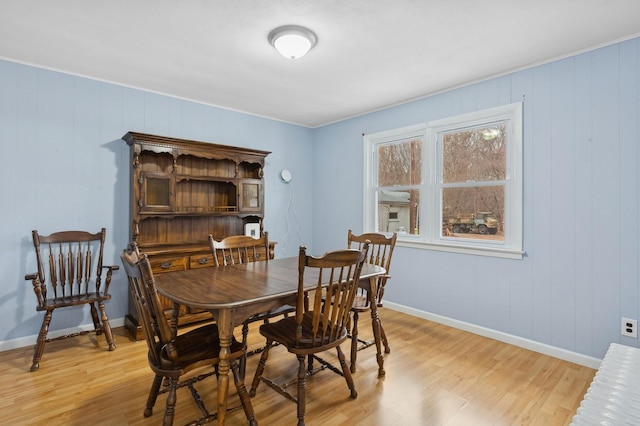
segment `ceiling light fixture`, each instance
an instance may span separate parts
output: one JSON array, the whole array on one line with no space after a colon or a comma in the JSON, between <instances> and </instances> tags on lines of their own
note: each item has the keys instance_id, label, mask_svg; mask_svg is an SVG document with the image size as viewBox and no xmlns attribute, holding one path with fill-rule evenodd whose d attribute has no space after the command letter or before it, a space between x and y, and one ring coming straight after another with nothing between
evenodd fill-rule
<instances>
[{"instance_id":1,"label":"ceiling light fixture","mask_svg":"<svg viewBox=\"0 0 640 426\"><path fill-rule=\"evenodd\" d=\"M269 42L274 46L277 51L285 57L292 59L296 59L305 55L317 42L317 37L312 31L304 27L293 25L286 25L274 29L269 33L268 38Z\"/></svg>"}]
</instances>

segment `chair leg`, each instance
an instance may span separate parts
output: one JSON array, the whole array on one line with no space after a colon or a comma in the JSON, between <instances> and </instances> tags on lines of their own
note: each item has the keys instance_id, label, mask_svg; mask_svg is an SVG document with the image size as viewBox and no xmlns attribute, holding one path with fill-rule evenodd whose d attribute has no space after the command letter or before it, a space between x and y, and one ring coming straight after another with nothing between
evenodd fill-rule
<instances>
[{"instance_id":1,"label":"chair leg","mask_svg":"<svg viewBox=\"0 0 640 426\"><path fill-rule=\"evenodd\" d=\"M313 360L314 362L314 355L311 354L307 356L307 372L310 376L311 375L314 373Z\"/></svg>"},{"instance_id":2,"label":"chair leg","mask_svg":"<svg viewBox=\"0 0 640 426\"><path fill-rule=\"evenodd\" d=\"M338 357L345 379L350 390L350 398L357 398L357 393L353 379L348 366L346 362L345 356L340 346L336 346Z\"/></svg>"},{"instance_id":3,"label":"chair leg","mask_svg":"<svg viewBox=\"0 0 640 426\"><path fill-rule=\"evenodd\" d=\"M245 377L247 357L248 343L247 344L249 327L248 326L248 321L244 321L242 329L242 340L243 354L239 361L239 367L240 375L243 381Z\"/></svg>"},{"instance_id":4,"label":"chair leg","mask_svg":"<svg viewBox=\"0 0 640 426\"><path fill-rule=\"evenodd\" d=\"M380 326L381 339L385 349L385 353L390 353L390 348L384 329L382 322L381 321Z\"/></svg>"},{"instance_id":5,"label":"chair leg","mask_svg":"<svg viewBox=\"0 0 640 426\"><path fill-rule=\"evenodd\" d=\"M92 319L94 325L94 329L96 333L96 335L98 335L102 334L103 330L103 328L99 319L98 312L95 303L91 303L89 305L90 307L90 311Z\"/></svg>"},{"instance_id":6,"label":"chair leg","mask_svg":"<svg viewBox=\"0 0 640 426\"><path fill-rule=\"evenodd\" d=\"M40 361L42 357L47 338L48 330L51 320L53 310L47 310L44 316L40 331L38 335L33 357L32 364L30 371L33 372L38 370Z\"/></svg>"},{"instance_id":7,"label":"chair leg","mask_svg":"<svg viewBox=\"0 0 640 426\"><path fill-rule=\"evenodd\" d=\"M155 375L148 397L144 413L144 417L150 417L153 412L153 408L155 405L159 392L159 390L163 380L162 376Z\"/></svg>"},{"instance_id":8,"label":"chair leg","mask_svg":"<svg viewBox=\"0 0 640 426\"><path fill-rule=\"evenodd\" d=\"M268 340L264 350L261 355L261 357L256 370L249 394L251 397L255 396L257 388L260 382L263 373L265 368L266 362L268 358L269 352L274 342Z\"/></svg>"},{"instance_id":9,"label":"chair leg","mask_svg":"<svg viewBox=\"0 0 640 426\"><path fill-rule=\"evenodd\" d=\"M297 355L299 366L298 370L297 391L297 415L298 419L297 426L304 426L305 424L304 420L305 416L306 406L306 380L305 355Z\"/></svg>"},{"instance_id":10,"label":"chair leg","mask_svg":"<svg viewBox=\"0 0 640 426\"><path fill-rule=\"evenodd\" d=\"M356 373L356 365L358 346L358 319L359 315L357 311L353 311L353 317L352 321L353 325L351 333L351 337L350 360L350 373Z\"/></svg>"},{"instance_id":11,"label":"chair leg","mask_svg":"<svg viewBox=\"0 0 640 426\"><path fill-rule=\"evenodd\" d=\"M109 351L113 351L116 347L109 321L106 312L104 302L100 300L99 305L99 309L101 314L102 326L108 345Z\"/></svg>"},{"instance_id":12,"label":"chair leg","mask_svg":"<svg viewBox=\"0 0 640 426\"><path fill-rule=\"evenodd\" d=\"M244 383L244 378L241 374L240 369L237 362L234 359L231 364L231 368L233 373L235 385L243 408L247 419L250 426L257 426L257 422L250 399L250 398Z\"/></svg>"},{"instance_id":13,"label":"chair leg","mask_svg":"<svg viewBox=\"0 0 640 426\"><path fill-rule=\"evenodd\" d=\"M166 404L165 413L163 422L163 426L172 426L175 412L175 408L177 400L177 389L178 379L173 377L169 379L170 383Z\"/></svg>"},{"instance_id":14,"label":"chair leg","mask_svg":"<svg viewBox=\"0 0 640 426\"><path fill-rule=\"evenodd\" d=\"M356 373L356 368L357 352L362 349L368 348L370 346L374 345L375 339L370 341L358 340L358 322L359 316L358 312L353 312L353 319L352 317L353 326L351 332L351 344L350 369L351 373ZM387 338L382 322L379 322L380 328L380 335L381 341L384 346L384 352L388 354L391 350ZM364 343L361 347L360 343ZM375 326L374 328L374 335L375 333Z\"/></svg>"}]
</instances>

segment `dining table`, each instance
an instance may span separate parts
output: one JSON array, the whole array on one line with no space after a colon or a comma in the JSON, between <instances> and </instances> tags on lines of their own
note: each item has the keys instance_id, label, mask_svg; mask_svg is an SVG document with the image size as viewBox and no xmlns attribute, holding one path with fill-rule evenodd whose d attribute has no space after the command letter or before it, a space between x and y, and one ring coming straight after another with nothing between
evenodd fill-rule
<instances>
[{"instance_id":1,"label":"dining table","mask_svg":"<svg viewBox=\"0 0 640 426\"><path fill-rule=\"evenodd\" d=\"M226 420L229 380L230 361L229 357L234 328L253 315L275 309L288 304L295 305L298 287L298 256L216 267L203 267L156 275L155 280L157 291L163 296L175 303L191 308L209 311L217 323L221 348L217 389L217 416L219 425L224 425ZM369 294L370 300L372 327L377 350L378 376L385 375L380 334L380 321L375 300L377 276L386 273L384 268L372 264L364 263L360 277L359 286ZM310 268L304 274L304 290L314 290L318 279L317 270ZM253 419L249 424L257 424L251 403L244 409L248 419Z\"/></svg>"}]
</instances>

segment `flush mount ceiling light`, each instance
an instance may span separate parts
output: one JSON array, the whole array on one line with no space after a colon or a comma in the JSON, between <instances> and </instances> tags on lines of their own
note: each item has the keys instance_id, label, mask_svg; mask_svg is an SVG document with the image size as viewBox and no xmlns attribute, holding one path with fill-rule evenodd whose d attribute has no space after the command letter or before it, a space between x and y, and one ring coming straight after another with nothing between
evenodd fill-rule
<instances>
[{"instance_id":1,"label":"flush mount ceiling light","mask_svg":"<svg viewBox=\"0 0 640 426\"><path fill-rule=\"evenodd\" d=\"M269 33L268 38L269 42L273 45L278 52L284 56L291 59L296 59L305 55L317 42L317 37L312 31L304 27L293 25L287 25L276 28Z\"/></svg>"}]
</instances>

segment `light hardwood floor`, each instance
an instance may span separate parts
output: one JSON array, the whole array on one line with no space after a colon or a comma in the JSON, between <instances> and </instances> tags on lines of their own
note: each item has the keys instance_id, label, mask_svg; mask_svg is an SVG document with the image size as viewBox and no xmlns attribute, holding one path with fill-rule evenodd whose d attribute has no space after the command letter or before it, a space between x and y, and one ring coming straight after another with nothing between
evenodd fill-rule
<instances>
[{"instance_id":1,"label":"light hardwood floor","mask_svg":"<svg viewBox=\"0 0 640 426\"><path fill-rule=\"evenodd\" d=\"M327 426L340 425L447 425L565 425L569 423L594 375L594 370L384 308L381 313L392 351L385 359L386 377L378 379L374 347L361 351L358 356L358 370L354 377L359 398L351 400L343 378L328 370L320 372L307 381L307 424ZM87 335L47 344L39 371L30 374L32 347L0 352L0 424L26 425L157 425L162 423L165 397L161 394L150 419L142 415L152 377L146 358L146 344L129 339L122 327L114 330L118 348L109 353L103 336ZM296 405L262 384L252 402L260 425L294 425L296 421ZM296 373L296 358L281 348L274 348L264 376L282 381L294 378ZM178 394L175 424L180 426L201 415L187 388L181 388ZM210 411L216 411L215 381L210 378L195 385ZM238 409L228 414L227 425L247 424L242 410ZM249 357L246 382L249 387L259 356ZM255 324L250 335L251 345L259 345L262 341ZM240 406L232 383L229 406ZM371 334L368 321L362 320L361 335ZM332 353L327 353L326 360L336 360Z\"/></svg>"}]
</instances>

